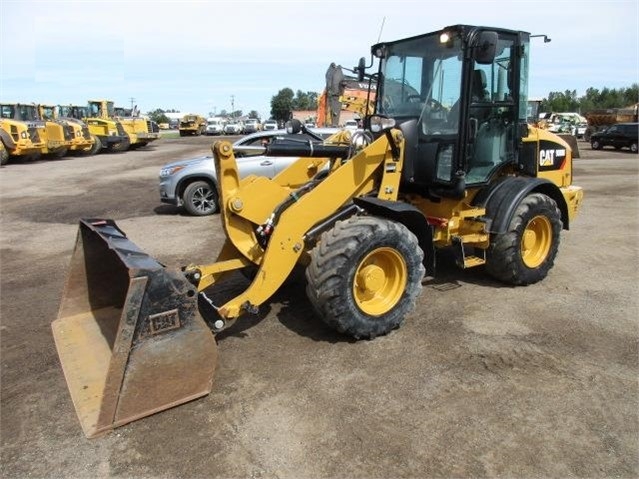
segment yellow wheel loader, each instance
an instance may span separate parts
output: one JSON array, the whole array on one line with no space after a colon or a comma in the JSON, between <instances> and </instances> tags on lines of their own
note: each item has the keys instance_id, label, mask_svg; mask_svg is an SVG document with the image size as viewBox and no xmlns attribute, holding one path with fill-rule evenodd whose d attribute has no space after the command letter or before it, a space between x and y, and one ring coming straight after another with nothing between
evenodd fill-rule
<instances>
[{"instance_id":1,"label":"yellow wheel loader","mask_svg":"<svg viewBox=\"0 0 639 479\"><path fill-rule=\"evenodd\" d=\"M130 149L135 149L143 147L160 138L159 127L156 122L144 117L140 117L137 108L129 109L115 107L114 112L116 117L123 125L128 134L131 139Z\"/></svg>"},{"instance_id":2,"label":"yellow wheel loader","mask_svg":"<svg viewBox=\"0 0 639 479\"><path fill-rule=\"evenodd\" d=\"M38 130L35 125L14 119L14 106L2 104L0 107L0 141L2 148L1 164L3 165L13 160L32 161L38 159L46 150L46 145L44 140L40 136Z\"/></svg>"},{"instance_id":3,"label":"yellow wheel loader","mask_svg":"<svg viewBox=\"0 0 639 479\"><path fill-rule=\"evenodd\" d=\"M219 182L221 219L227 238L215 262L169 271L138 249L112 221L101 219L82 220L59 316L53 323L54 336L69 388L85 432L89 437L209 392L216 363L215 334L229 327L244 314L254 314L298 268L305 268L306 293L319 318L329 327L353 337L371 339L397 329L414 308L425 275L435 275L436 251L445 248L454 251L461 269L483 265L487 273L509 285L528 285L546 278L556 258L562 229L568 229L582 202L583 190L572 184L572 157L569 145L554 135L526 124L527 77L530 34L521 31L457 25L436 32L372 46L372 57L380 60L377 72L366 76L364 58L355 69L359 78L377 84L374 113L364 118L364 130L340 132L325 141L279 139L263 147L267 155L300 157L272 179L254 176L240 178L232 145L224 141L214 143L213 152ZM221 305L213 301L215 289L236 269L252 279L246 290ZM303 128L299 122L290 122L291 131Z\"/></svg>"},{"instance_id":4,"label":"yellow wheel loader","mask_svg":"<svg viewBox=\"0 0 639 479\"><path fill-rule=\"evenodd\" d=\"M112 118L113 111L109 112L109 107L113 110L113 103L102 105L101 101L89 102L88 106L72 105L64 106L60 107L60 115L64 117L72 118L80 120L86 124L88 128L90 136L94 139L94 144L92 149L87 153L92 154L104 151L109 152L117 152L126 151L129 147L131 141L122 124L118 121Z\"/></svg>"},{"instance_id":5,"label":"yellow wheel loader","mask_svg":"<svg viewBox=\"0 0 639 479\"><path fill-rule=\"evenodd\" d=\"M4 110L11 111L15 120L26 122L29 126L37 131L39 139L44 143L44 147L40 151L41 155L45 155L49 157L60 158L66 155L71 145L72 135L72 129L52 119L44 119L40 117L38 109L35 104L28 105L24 104L13 104L3 103L1 106Z\"/></svg>"},{"instance_id":6,"label":"yellow wheel loader","mask_svg":"<svg viewBox=\"0 0 639 479\"><path fill-rule=\"evenodd\" d=\"M60 124L64 128L65 136L69 141L68 151L83 155L95 154L94 147L96 140L90 133L87 125L81 120L67 116L61 116L61 106L39 104L37 107L39 117L46 121L53 121Z\"/></svg>"}]
</instances>

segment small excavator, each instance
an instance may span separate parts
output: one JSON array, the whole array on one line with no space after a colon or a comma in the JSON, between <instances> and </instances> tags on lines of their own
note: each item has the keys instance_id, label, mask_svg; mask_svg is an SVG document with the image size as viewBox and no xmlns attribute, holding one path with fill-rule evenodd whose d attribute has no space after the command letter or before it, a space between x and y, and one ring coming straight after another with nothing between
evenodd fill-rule
<instances>
[{"instance_id":1,"label":"small excavator","mask_svg":"<svg viewBox=\"0 0 639 479\"><path fill-rule=\"evenodd\" d=\"M58 316L52 323L54 338L72 398L86 436L93 437L127 423L207 394L211 390L217 359L215 335L260 309L287 279L293 280L293 269L304 269L307 295L319 319L329 327L354 338L371 340L397 329L414 309L425 275L435 276L437 250L451 249L460 268L483 267L486 273L506 284L526 286L543 280L552 269L558 252L562 230L569 230L583 200L583 189L572 184L572 154L569 145L554 134L528 125L526 118L530 33L520 31L456 24L431 33L373 45L370 66L363 57L355 68L360 81L367 79L377 87L373 111L364 118L362 130L343 130L328 139L274 141L263 147L266 155L301 157L272 179L254 176L239 178L234 147L224 140L212 146L220 187L220 213L226 239L215 261L170 270L138 248L112 220L100 218L82 219ZM246 290L222 304L215 304L213 291L234 271L244 272L251 281ZM291 121L290 132L304 128L299 122ZM376 73L365 72L378 60Z\"/></svg>"}]
</instances>

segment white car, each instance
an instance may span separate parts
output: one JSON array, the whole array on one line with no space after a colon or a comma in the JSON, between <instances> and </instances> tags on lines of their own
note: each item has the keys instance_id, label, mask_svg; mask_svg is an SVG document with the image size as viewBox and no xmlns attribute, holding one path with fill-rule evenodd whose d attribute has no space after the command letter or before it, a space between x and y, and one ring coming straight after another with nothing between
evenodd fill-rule
<instances>
[{"instance_id":1,"label":"white car","mask_svg":"<svg viewBox=\"0 0 639 479\"><path fill-rule=\"evenodd\" d=\"M242 127L240 123L232 122L228 122L224 127L223 131L225 135L235 135L242 134Z\"/></svg>"},{"instance_id":2,"label":"white car","mask_svg":"<svg viewBox=\"0 0 639 479\"><path fill-rule=\"evenodd\" d=\"M206 135L219 135L223 134L223 130L225 125L225 121L221 118L207 118L207 124L205 132Z\"/></svg>"},{"instance_id":3,"label":"white car","mask_svg":"<svg viewBox=\"0 0 639 479\"><path fill-rule=\"evenodd\" d=\"M278 128L278 126L277 121L273 120L268 120L264 122L263 129L264 131L268 131L277 130Z\"/></svg>"},{"instance_id":4,"label":"white car","mask_svg":"<svg viewBox=\"0 0 639 479\"><path fill-rule=\"evenodd\" d=\"M357 120L348 120L344 123L344 127L345 129L356 130L359 128L359 124Z\"/></svg>"}]
</instances>

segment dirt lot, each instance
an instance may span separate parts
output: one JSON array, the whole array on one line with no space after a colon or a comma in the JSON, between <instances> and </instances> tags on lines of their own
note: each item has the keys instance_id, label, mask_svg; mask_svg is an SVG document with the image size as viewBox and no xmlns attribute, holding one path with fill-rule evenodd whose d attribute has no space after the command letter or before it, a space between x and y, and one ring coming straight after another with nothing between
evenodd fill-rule
<instances>
[{"instance_id":1,"label":"dirt lot","mask_svg":"<svg viewBox=\"0 0 639 479\"><path fill-rule=\"evenodd\" d=\"M49 324L55 318L80 217L113 217L134 242L167 266L213 261L222 240L218 216L194 218L158 201L157 172L166 161L207 153L211 138L163 139L149 149L119 154L6 166L0 170L1 228L1 477L103 478L108 477L331 478L516 477L639 477L638 299L639 161L637 155L609 150L594 153L582 142L582 158L575 161L575 181L587 192L583 210L569 232L564 232L556 265L546 280L530 287L508 288L489 279L481 269L460 271L443 256L438 279L424 288L416 310L398 331L372 341L352 342L328 330L319 320L313 318L301 284L285 287L261 309L259 317L238 322L237 328L218 336L220 359L213 392L207 397L122 427L106 437L87 441L82 434L58 361ZM228 287L240 291L248 284L239 278Z\"/></svg>"}]
</instances>

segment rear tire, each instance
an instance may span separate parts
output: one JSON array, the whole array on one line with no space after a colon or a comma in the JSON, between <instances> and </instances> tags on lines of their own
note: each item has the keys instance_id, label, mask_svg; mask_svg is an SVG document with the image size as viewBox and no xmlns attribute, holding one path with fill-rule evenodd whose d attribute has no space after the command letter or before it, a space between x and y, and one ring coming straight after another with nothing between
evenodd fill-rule
<instances>
[{"instance_id":1,"label":"rear tire","mask_svg":"<svg viewBox=\"0 0 639 479\"><path fill-rule=\"evenodd\" d=\"M189 214L196 216L202 216L214 214L218 209L218 196L215 188L205 181L195 181L187 186L183 195L183 203L184 207Z\"/></svg>"},{"instance_id":2,"label":"rear tire","mask_svg":"<svg viewBox=\"0 0 639 479\"><path fill-rule=\"evenodd\" d=\"M523 199L517 208L506 233L493 235L487 254L486 269L490 275L503 282L514 285L526 285L535 283L545 278L553 266L560 242L560 234L563 226L560 212L555 201L543 194L533 193Z\"/></svg>"},{"instance_id":3,"label":"rear tire","mask_svg":"<svg viewBox=\"0 0 639 479\"><path fill-rule=\"evenodd\" d=\"M316 312L329 327L358 339L371 339L388 333L399 326L407 315L415 306L416 297L420 294L425 270L422 263L423 253L414 234L400 223L376 217L354 217L344 221L338 221L333 229L322 234L319 244L311 252L311 261L306 271L307 295Z\"/></svg>"},{"instance_id":4,"label":"rear tire","mask_svg":"<svg viewBox=\"0 0 639 479\"><path fill-rule=\"evenodd\" d=\"M633 153L638 153L638 143L636 142L632 142L630 146L630 151Z\"/></svg>"},{"instance_id":5,"label":"rear tire","mask_svg":"<svg viewBox=\"0 0 639 479\"><path fill-rule=\"evenodd\" d=\"M6 165L9 161L9 154L7 150L3 147L0 151L0 165Z\"/></svg>"}]
</instances>

